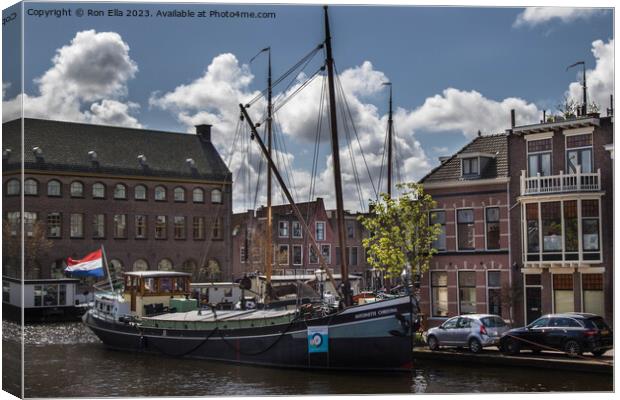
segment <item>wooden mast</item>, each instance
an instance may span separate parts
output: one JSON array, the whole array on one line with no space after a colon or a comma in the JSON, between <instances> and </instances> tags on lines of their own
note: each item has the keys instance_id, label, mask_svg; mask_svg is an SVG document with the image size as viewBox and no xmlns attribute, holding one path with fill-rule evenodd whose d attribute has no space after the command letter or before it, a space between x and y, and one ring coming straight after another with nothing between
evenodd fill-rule
<instances>
[{"instance_id":1,"label":"wooden mast","mask_svg":"<svg viewBox=\"0 0 620 400\"><path fill-rule=\"evenodd\" d=\"M392 98L392 84L389 82L384 84L389 86L390 90L389 97L389 105L388 128L388 157L387 180L387 191L389 198L392 198L392 166L393 162L392 159L393 137Z\"/></svg>"},{"instance_id":2,"label":"wooden mast","mask_svg":"<svg viewBox=\"0 0 620 400\"><path fill-rule=\"evenodd\" d=\"M336 104L334 84L334 72L328 12L328 7L324 6L326 57L326 63L328 75L328 80L330 111L331 138L334 173L334 179L336 195L336 212L338 231L339 243L341 251L340 264L341 276L343 287L343 299L346 306L351 306L350 285L348 277L348 268L346 260L346 241L344 219L344 210L342 189L337 122Z\"/></svg>"},{"instance_id":3,"label":"wooden mast","mask_svg":"<svg viewBox=\"0 0 620 400\"><path fill-rule=\"evenodd\" d=\"M252 120L243 104L239 104L242 116L247 122L250 127L252 138L256 140L260 148L267 160L268 166L273 172L297 219L298 219L311 242L311 244L318 256L320 265L327 273L328 277L340 295L343 295L336 285L333 276L330 271L317 243L312 232L308 226L304 218L296 204L282 177L277 169L273 160L268 154L268 150L260 137Z\"/></svg>"},{"instance_id":4,"label":"wooden mast","mask_svg":"<svg viewBox=\"0 0 620 400\"><path fill-rule=\"evenodd\" d=\"M271 283L273 256L273 244L272 239L273 235L272 206L272 169L268 167L267 176L267 230L266 234L267 238L266 259L266 293L265 300L268 301L272 298L272 290ZM268 49L268 96L267 119L267 147L269 159L272 155L272 81L271 58L271 51L269 46Z\"/></svg>"}]
</instances>

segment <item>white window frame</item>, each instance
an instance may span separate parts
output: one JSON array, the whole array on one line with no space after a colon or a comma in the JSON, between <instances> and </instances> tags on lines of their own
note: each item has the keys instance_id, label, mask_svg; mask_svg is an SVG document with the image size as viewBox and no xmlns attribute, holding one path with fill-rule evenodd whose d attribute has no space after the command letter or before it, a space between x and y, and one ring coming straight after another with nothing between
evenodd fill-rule
<instances>
[{"instance_id":1,"label":"white window frame","mask_svg":"<svg viewBox=\"0 0 620 400\"><path fill-rule=\"evenodd\" d=\"M321 244L319 245L321 253L321 254L325 260L326 264L331 264L332 257L330 256L332 255L331 248L331 244L327 243L325 244ZM323 248L328 248L329 250L328 258L327 256L326 258L323 254Z\"/></svg>"},{"instance_id":2,"label":"white window frame","mask_svg":"<svg viewBox=\"0 0 620 400\"><path fill-rule=\"evenodd\" d=\"M324 241L326 236L326 225L325 221L316 221L315 224L315 240L318 241ZM320 224L323 228L323 237L321 238L318 237L318 227Z\"/></svg>"},{"instance_id":3,"label":"white window frame","mask_svg":"<svg viewBox=\"0 0 620 400\"><path fill-rule=\"evenodd\" d=\"M281 238L288 238L289 236L289 221L283 220L279 220L278 223L278 237ZM284 235L282 234L282 230L284 229L286 230L286 234Z\"/></svg>"},{"instance_id":4,"label":"white window frame","mask_svg":"<svg viewBox=\"0 0 620 400\"><path fill-rule=\"evenodd\" d=\"M274 252L276 257L275 256L277 262L276 265L283 265L287 266L290 265L290 248L288 244L277 244L275 249L276 251ZM280 248L284 248L285 246L287 250L287 258L286 263L282 263L280 260Z\"/></svg>"},{"instance_id":5,"label":"white window frame","mask_svg":"<svg viewBox=\"0 0 620 400\"><path fill-rule=\"evenodd\" d=\"M292 247L293 248L292 257L293 265L297 266L304 265L304 254L303 250L304 246L300 244L293 244ZM299 248L301 252L301 262L299 263L295 263L295 259L294 250L295 248Z\"/></svg>"},{"instance_id":6,"label":"white window frame","mask_svg":"<svg viewBox=\"0 0 620 400\"><path fill-rule=\"evenodd\" d=\"M544 132L544 133L528 135L525 136L526 164L526 176L530 177L529 171L530 167L529 158L530 155L549 153L551 154L550 159L550 176L553 175L553 140L554 132ZM541 140L545 140L548 139L551 141L551 150L532 152L529 151L529 142Z\"/></svg>"},{"instance_id":7,"label":"white window frame","mask_svg":"<svg viewBox=\"0 0 620 400\"><path fill-rule=\"evenodd\" d=\"M429 286L430 308L430 318L435 319L439 319L446 320L450 318L449 313L449 300L447 303L447 311L446 309L448 315L444 316L435 316L433 312L434 311L433 290L434 287L432 283L432 273L446 273L446 284L445 288L446 288L448 292L449 297L449 290L448 279L449 275L447 270L429 270L428 277L429 281L428 288ZM435 286L438 287L445 287L443 286Z\"/></svg>"},{"instance_id":8,"label":"white window frame","mask_svg":"<svg viewBox=\"0 0 620 400\"><path fill-rule=\"evenodd\" d=\"M462 314L461 308L460 287L460 274L463 272L472 272L474 273L475 281L476 279L476 270L472 269L458 269L457 272L456 280L457 288L456 294L457 300L457 311L458 315L465 315L467 314ZM478 302L477 295L477 285L475 284L473 288L474 288L476 296L475 306ZM477 310L474 310L473 314L477 313Z\"/></svg>"},{"instance_id":9,"label":"white window frame","mask_svg":"<svg viewBox=\"0 0 620 400\"><path fill-rule=\"evenodd\" d=\"M501 205L491 205L483 208L484 232L485 251L498 251L502 250L501 241ZM488 249L488 238L487 236L488 232L487 209L496 207L498 210L498 219L497 221L499 229L499 247L495 249Z\"/></svg>"},{"instance_id":10,"label":"white window frame","mask_svg":"<svg viewBox=\"0 0 620 400\"><path fill-rule=\"evenodd\" d=\"M475 207L462 207L460 208L455 208L454 213L455 237L456 241L455 246L457 252L472 252L476 251L476 231L475 227L476 223ZM473 248L469 249L459 249L459 232L458 211L460 210L472 210L473 214Z\"/></svg>"},{"instance_id":11,"label":"white window frame","mask_svg":"<svg viewBox=\"0 0 620 400\"><path fill-rule=\"evenodd\" d=\"M294 221L292 221L291 234L292 238L296 239L300 239L303 238L303 231L302 227L301 222L300 222L296 220ZM299 228L300 235L298 236L295 235L295 228L296 224Z\"/></svg>"},{"instance_id":12,"label":"white window frame","mask_svg":"<svg viewBox=\"0 0 620 400\"><path fill-rule=\"evenodd\" d=\"M501 275L502 271L501 269L489 269L491 270L487 270L485 275L486 281L486 293L487 313L491 314L490 305L490 301L489 290L492 289L499 289L500 291L500 306L501 307L503 312L503 303L501 300L501 293L502 287L501 283L502 279ZM500 286L495 286L491 287L489 284L489 274L492 272L498 272L500 276Z\"/></svg>"},{"instance_id":13,"label":"white window frame","mask_svg":"<svg viewBox=\"0 0 620 400\"><path fill-rule=\"evenodd\" d=\"M316 260L314 263L311 257L312 251L312 246L310 243L308 246L308 263L313 265L316 264L320 264L320 259L318 254L317 253Z\"/></svg>"},{"instance_id":14,"label":"white window frame","mask_svg":"<svg viewBox=\"0 0 620 400\"><path fill-rule=\"evenodd\" d=\"M444 223L439 225L441 225L444 227L445 245L445 249L439 249L435 248L437 251L437 253L441 253L446 252L448 251L447 228L447 221L448 211L445 209L431 209L428 214L428 221L429 227L431 224L431 215L432 213L443 212L444 214ZM434 248L432 244L431 242L431 247ZM457 244L457 249L458 247L458 242Z\"/></svg>"}]
</instances>

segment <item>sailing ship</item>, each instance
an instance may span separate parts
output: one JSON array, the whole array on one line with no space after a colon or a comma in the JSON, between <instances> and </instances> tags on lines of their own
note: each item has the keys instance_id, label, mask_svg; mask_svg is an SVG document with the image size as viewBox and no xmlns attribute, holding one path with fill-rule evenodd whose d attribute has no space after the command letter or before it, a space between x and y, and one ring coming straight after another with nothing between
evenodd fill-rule
<instances>
[{"instance_id":1,"label":"sailing ship","mask_svg":"<svg viewBox=\"0 0 620 400\"><path fill-rule=\"evenodd\" d=\"M111 349L268 366L319 369L370 370L393 370L410 371L412 367L413 336L418 309L417 300L410 293L393 298L352 306L352 301L346 257L340 257L341 283L338 287L341 301L339 308L328 307L324 304L300 304L292 309L278 306L278 302L269 300L255 309L225 311L200 308L197 300L191 298L190 275L182 272L158 271L137 271L124 273L123 293L110 292L98 294L93 308L83 316L84 323ZM331 139L340 248L346 248L343 199L340 166L334 83L334 69L327 7L324 7L326 66L329 92ZM294 213L307 235L324 271L333 282L333 277L308 227L271 156L271 141L265 146L245 106L240 103L240 111L268 164L270 173L276 178ZM268 125L271 118L271 85L269 80L269 94ZM268 269L266 282L269 286L270 273Z\"/></svg>"}]
</instances>

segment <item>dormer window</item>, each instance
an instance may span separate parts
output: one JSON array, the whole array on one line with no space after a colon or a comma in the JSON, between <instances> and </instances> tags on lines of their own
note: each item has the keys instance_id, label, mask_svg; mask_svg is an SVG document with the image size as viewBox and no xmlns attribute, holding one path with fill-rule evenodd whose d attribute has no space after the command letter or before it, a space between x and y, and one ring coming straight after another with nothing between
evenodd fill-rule
<instances>
[{"instance_id":1,"label":"dormer window","mask_svg":"<svg viewBox=\"0 0 620 400\"><path fill-rule=\"evenodd\" d=\"M479 161L478 157L473 157L469 158L463 158L462 161L462 174L464 177L471 176L475 176L479 175Z\"/></svg>"},{"instance_id":2,"label":"dormer window","mask_svg":"<svg viewBox=\"0 0 620 400\"><path fill-rule=\"evenodd\" d=\"M495 154L473 151L461 153L456 156L461 160L461 177L466 179L479 178L487 169L493 165L491 162L496 157L497 153Z\"/></svg>"}]
</instances>

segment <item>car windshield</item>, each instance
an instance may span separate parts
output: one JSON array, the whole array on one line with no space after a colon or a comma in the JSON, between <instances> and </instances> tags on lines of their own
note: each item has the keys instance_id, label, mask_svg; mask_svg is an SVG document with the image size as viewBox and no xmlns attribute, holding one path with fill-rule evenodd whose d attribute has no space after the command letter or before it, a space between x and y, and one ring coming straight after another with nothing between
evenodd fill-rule
<instances>
[{"instance_id":1,"label":"car windshield","mask_svg":"<svg viewBox=\"0 0 620 400\"><path fill-rule=\"evenodd\" d=\"M483 317L485 318L481 318L481 320L484 326L489 328L502 327L506 326L506 324L503 319L502 319L498 317Z\"/></svg>"},{"instance_id":2,"label":"car windshield","mask_svg":"<svg viewBox=\"0 0 620 400\"><path fill-rule=\"evenodd\" d=\"M601 330L606 329L610 329L601 317L594 317L596 318L591 318L586 320L586 324L587 324L589 328L596 328Z\"/></svg>"},{"instance_id":3,"label":"car windshield","mask_svg":"<svg viewBox=\"0 0 620 400\"><path fill-rule=\"evenodd\" d=\"M531 328L536 328L548 326L549 318L538 318L540 319L536 320L527 327Z\"/></svg>"}]
</instances>

